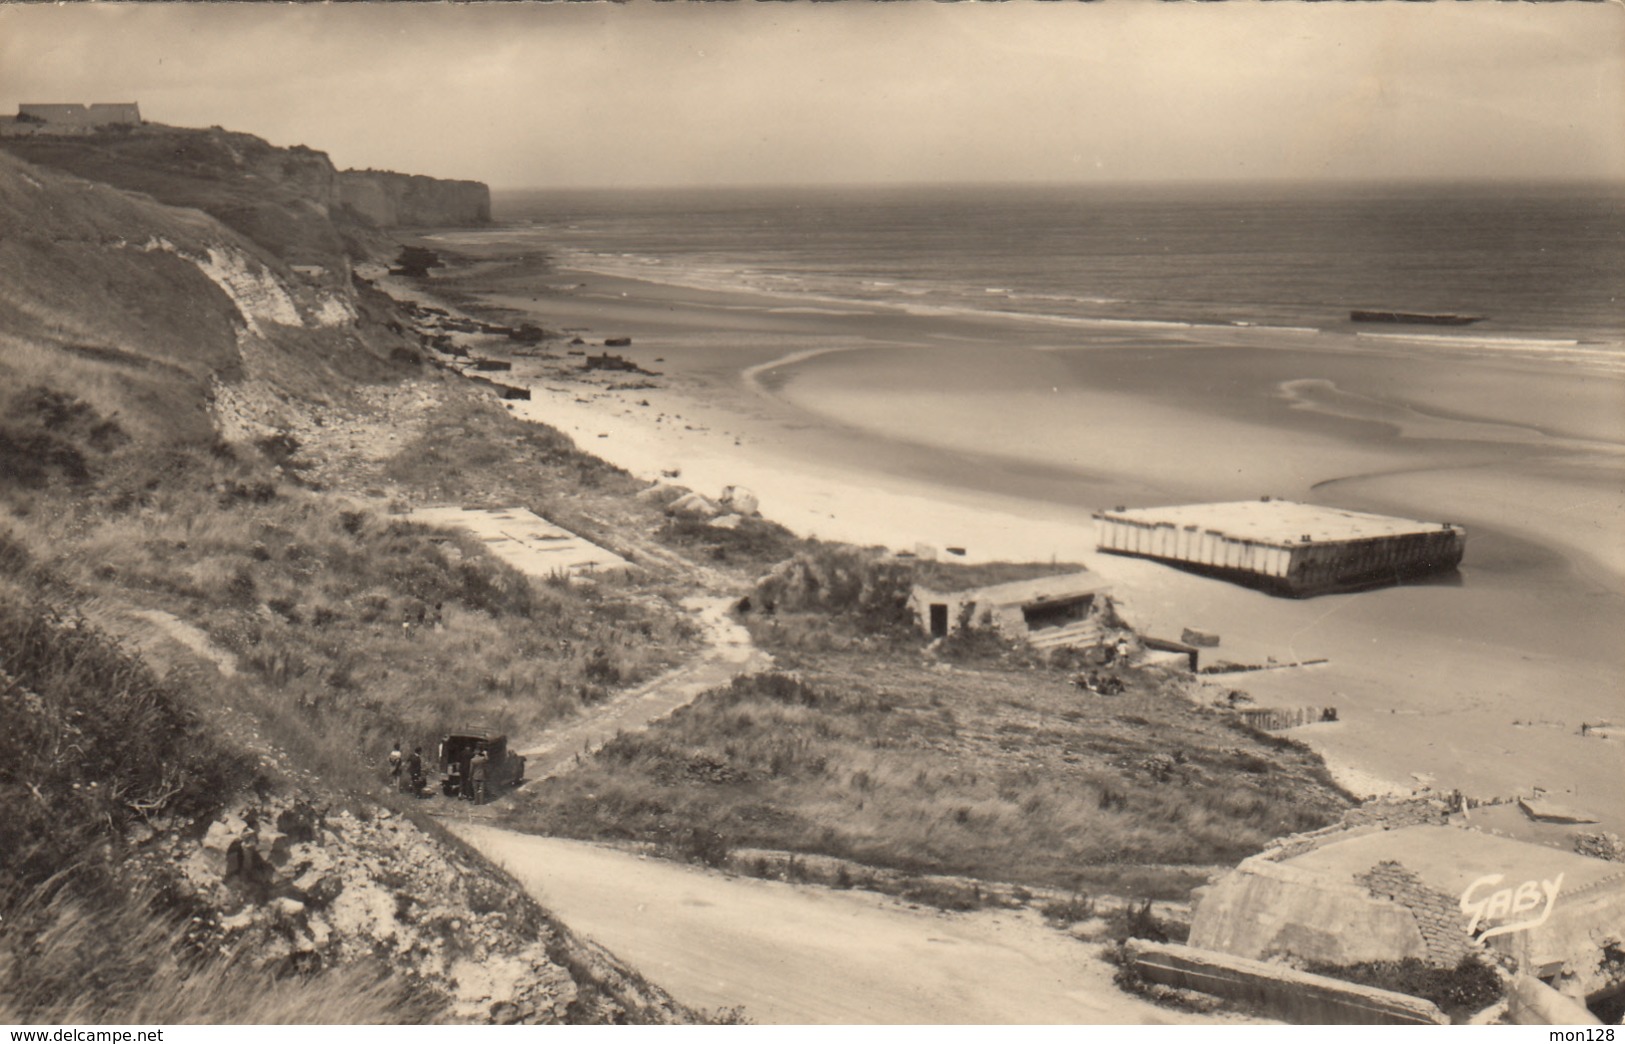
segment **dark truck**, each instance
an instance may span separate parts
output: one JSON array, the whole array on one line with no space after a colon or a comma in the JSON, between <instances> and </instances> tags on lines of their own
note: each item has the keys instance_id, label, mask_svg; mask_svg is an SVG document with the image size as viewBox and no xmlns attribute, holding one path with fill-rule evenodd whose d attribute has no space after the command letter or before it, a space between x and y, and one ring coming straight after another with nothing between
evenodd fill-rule
<instances>
[{"instance_id":1,"label":"dark truck","mask_svg":"<svg viewBox=\"0 0 1625 1044\"><path fill-rule=\"evenodd\" d=\"M447 733L440 742L438 759L442 793L448 796L472 795L472 784L465 781L465 775L475 752L483 746L489 758L486 777L488 791L520 785L524 777L525 757L509 751L505 734L478 727L467 727Z\"/></svg>"}]
</instances>

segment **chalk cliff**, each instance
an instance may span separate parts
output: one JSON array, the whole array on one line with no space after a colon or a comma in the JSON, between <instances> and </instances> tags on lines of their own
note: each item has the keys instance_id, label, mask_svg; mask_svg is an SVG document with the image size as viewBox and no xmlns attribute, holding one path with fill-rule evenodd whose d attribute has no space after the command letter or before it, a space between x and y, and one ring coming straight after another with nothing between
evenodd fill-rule
<instances>
[{"instance_id":1,"label":"chalk cliff","mask_svg":"<svg viewBox=\"0 0 1625 1044\"><path fill-rule=\"evenodd\" d=\"M218 129L179 128L150 123L135 127L120 127L89 135L0 137L0 148L29 162L149 196L161 203L201 210L290 263L342 269L346 260L380 248L376 230L399 226L462 225L483 223L490 220L489 192L485 184L372 171L338 172L327 153L301 146L278 147L252 135Z\"/></svg>"},{"instance_id":2,"label":"chalk cliff","mask_svg":"<svg viewBox=\"0 0 1625 1044\"><path fill-rule=\"evenodd\" d=\"M339 200L361 220L376 227L409 227L483 224L490 222L490 193L485 183L464 180L449 180L371 170L351 170L340 173L337 180Z\"/></svg>"}]
</instances>

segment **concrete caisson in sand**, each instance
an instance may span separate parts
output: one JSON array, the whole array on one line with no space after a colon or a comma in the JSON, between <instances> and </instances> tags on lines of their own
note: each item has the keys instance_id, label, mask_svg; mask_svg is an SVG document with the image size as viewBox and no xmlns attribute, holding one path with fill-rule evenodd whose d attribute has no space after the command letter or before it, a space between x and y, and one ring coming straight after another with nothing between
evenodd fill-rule
<instances>
[{"instance_id":1,"label":"concrete caisson in sand","mask_svg":"<svg viewBox=\"0 0 1625 1044\"><path fill-rule=\"evenodd\" d=\"M1298 597L1391 584L1424 575L1452 571L1460 562L1465 549L1466 529L1450 523L1425 522L1265 498L1258 501L1187 505L1128 510L1120 508L1095 513L1099 551L1151 559L1284 595Z\"/></svg>"}]
</instances>

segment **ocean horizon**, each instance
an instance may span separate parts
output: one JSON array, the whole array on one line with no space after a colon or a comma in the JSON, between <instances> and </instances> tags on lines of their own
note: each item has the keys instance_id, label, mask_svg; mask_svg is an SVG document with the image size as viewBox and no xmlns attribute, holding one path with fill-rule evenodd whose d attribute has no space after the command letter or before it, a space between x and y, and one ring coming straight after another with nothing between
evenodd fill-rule
<instances>
[{"instance_id":1,"label":"ocean horizon","mask_svg":"<svg viewBox=\"0 0 1625 1044\"><path fill-rule=\"evenodd\" d=\"M1479 736L1484 698L1510 721L1525 700L1583 715L1617 672L1613 635L1625 596L1625 559L1619 553L1622 341L1615 282L1625 256L1622 198L1606 188L1451 193L1415 184L1398 190L1219 193L1057 188L549 193L499 206L496 228L436 233L434 241L473 259L459 288L544 326L592 338L631 337L618 351L663 376L650 387L591 396L536 380L526 411L639 475L675 474L696 490L740 483L761 494L764 511L810 535L892 547L963 547L978 560L1077 560L1108 578L1154 634L1212 624L1233 651L1330 662L1315 679L1258 679L1259 698L1300 699L1306 683L1364 720L1325 748L1398 777L1444 755L1386 726L1389 713L1430 714ZM1467 527L1467 551L1454 581L1292 601L1092 552L1092 509L1259 499L1260 495ZM1482 314L1469 328L1349 322L1352 307ZM1493 778L1476 754L1445 757L1461 778Z\"/></svg>"},{"instance_id":2,"label":"ocean horizon","mask_svg":"<svg viewBox=\"0 0 1625 1044\"><path fill-rule=\"evenodd\" d=\"M1618 299L1617 273L1625 269L1625 187L1603 182L1347 182L1334 185L1280 182L1263 184L981 185L560 190L498 193L495 210L508 235L531 239L562 266L704 290L762 293L799 300L808 308L889 307L916 313L984 313L1089 328L1221 325L1425 337L1442 345L1575 346L1608 353L1625 352L1625 311ZM1351 323L1354 309L1466 314L1482 318L1468 327Z\"/></svg>"}]
</instances>

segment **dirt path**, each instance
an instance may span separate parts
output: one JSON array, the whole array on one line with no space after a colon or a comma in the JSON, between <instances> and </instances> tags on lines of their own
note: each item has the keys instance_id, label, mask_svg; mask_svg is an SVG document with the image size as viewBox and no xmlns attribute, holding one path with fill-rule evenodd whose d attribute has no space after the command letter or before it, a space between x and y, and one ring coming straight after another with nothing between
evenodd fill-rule
<instances>
[{"instance_id":1,"label":"dirt path","mask_svg":"<svg viewBox=\"0 0 1625 1044\"><path fill-rule=\"evenodd\" d=\"M620 732L639 729L690 702L703 692L726 684L737 674L763 670L771 665L771 657L752 646L747 630L727 616L735 597L695 596L683 600L682 605L698 614L707 647L695 659L636 688L620 694L576 721L551 731L539 739L520 747L527 759L526 776L532 785L571 769L581 758L593 753Z\"/></svg>"},{"instance_id":2,"label":"dirt path","mask_svg":"<svg viewBox=\"0 0 1625 1044\"><path fill-rule=\"evenodd\" d=\"M606 947L686 1004L706 1009L742 1005L751 1020L775 1024L1128 1024L1217 1022L1156 1007L1119 991L1111 982L1112 969L1096 956L1099 945L1079 942L1047 927L1030 911L982 911L958 915L914 908L884 896L731 876L581 842L519 834L482 824L452 821L448 826L518 878L528 891L574 929Z\"/></svg>"},{"instance_id":3,"label":"dirt path","mask_svg":"<svg viewBox=\"0 0 1625 1044\"><path fill-rule=\"evenodd\" d=\"M199 658L212 662L221 674L229 677L237 674L237 660L233 654L215 645L205 632L166 611L157 609L138 609L128 611L127 616L143 622L151 628L134 625L121 631L134 640L151 662L162 664L167 662L158 647L164 638L172 640ZM107 622L116 621L116 616L110 615Z\"/></svg>"}]
</instances>

